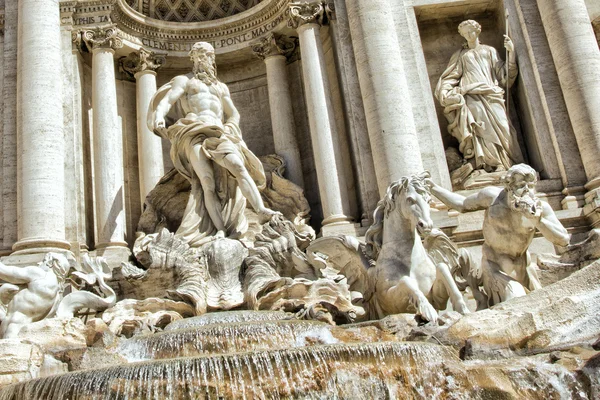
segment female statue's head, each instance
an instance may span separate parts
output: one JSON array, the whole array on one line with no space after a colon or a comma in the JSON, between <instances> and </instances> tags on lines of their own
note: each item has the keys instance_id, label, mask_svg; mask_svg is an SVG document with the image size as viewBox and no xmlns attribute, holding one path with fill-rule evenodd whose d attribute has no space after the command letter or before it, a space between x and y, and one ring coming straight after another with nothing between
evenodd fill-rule
<instances>
[{"instance_id":1,"label":"female statue's head","mask_svg":"<svg viewBox=\"0 0 600 400\"><path fill-rule=\"evenodd\" d=\"M458 29L459 34L463 37L468 41L472 41L476 40L479 36L481 32L481 25L477 22L473 20L466 20L459 24Z\"/></svg>"}]
</instances>

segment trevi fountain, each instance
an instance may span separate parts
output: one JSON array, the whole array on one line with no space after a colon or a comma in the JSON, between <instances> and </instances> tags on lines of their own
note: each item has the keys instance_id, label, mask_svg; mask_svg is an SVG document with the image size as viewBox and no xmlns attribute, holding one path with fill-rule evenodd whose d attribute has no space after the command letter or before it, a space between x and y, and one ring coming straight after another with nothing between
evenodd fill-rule
<instances>
[{"instance_id":1,"label":"trevi fountain","mask_svg":"<svg viewBox=\"0 0 600 400\"><path fill-rule=\"evenodd\" d=\"M0 400L156 399L600 399L600 1L585 0L0 0Z\"/></svg>"}]
</instances>

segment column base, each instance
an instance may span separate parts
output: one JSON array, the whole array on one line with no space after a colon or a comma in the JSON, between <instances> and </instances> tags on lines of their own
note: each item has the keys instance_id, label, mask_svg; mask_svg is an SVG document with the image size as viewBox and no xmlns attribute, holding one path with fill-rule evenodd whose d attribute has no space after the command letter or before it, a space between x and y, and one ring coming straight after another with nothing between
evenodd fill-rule
<instances>
[{"instance_id":1,"label":"column base","mask_svg":"<svg viewBox=\"0 0 600 400\"><path fill-rule=\"evenodd\" d=\"M344 215L336 215L326 218L323 222L320 234L324 237L326 236L347 235L358 237L363 236L366 231L368 227L363 227L358 223L354 223L352 219Z\"/></svg>"},{"instance_id":2,"label":"column base","mask_svg":"<svg viewBox=\"0 0 600 400\"><path fill-rule=\"evenodd\" d=\"M600 227L600 187L596 186L585 194L585 204L583 208L584 215L591 221L591 225L595 228ZM586 188L589 186L586 184Z\"/></svg>"},{"instance_id":3,"label":"column base","mask_svg":"<svg viewBox=\"0 0 600 400\"><path fill-rule=\"evenodd\" d=\"M562 190L562 194L566 196L561 200L561 206L563 210L567 210L580 208L585 205L585 195L586 189L582 186L578 186L574 187L569 187Z\"/></svg>"},{"instance_id":4,"label":"column base","mask_svg":"<svg viewBox=\"0 0 600 400\"><path fill-rule=\"evenodd\" d=\"M68 250L53 248L41 248L35 253L24 253L14 252L6 257L2 257L2 262L7 265L15 266L20 267L33 266L37 265L43 261L47 253L51 252L63 254L66 256L75 256Z\"/></svg>"},{"instance_id":5,"label":"column base","mask_svg":"<svg viewBox=\"0 0 600 400\"><path fill-rule=\"evenodd\" d=\"M123 242L124 243L114 243L97 245L96 251L91 252L90 256L100 256L104 257L108 264L111 270L121 265L122 262L128 262L132 254L131 250L127 246L127 244Z\"/></svg>"},{"instance_id":6,"label":"column base","mask_svg":"<svg viewBox=\"0 0 600 400\"><path fill-rule=\"evenodd\" d=\"M65 252L70 250L71 244L67 241L51 239L34 238L30 239L26 239L20 240L14 244L12 248L13 252L12 254L18 255L23 254L35 254L53 252Z\"/></svg>"}]
</instances>

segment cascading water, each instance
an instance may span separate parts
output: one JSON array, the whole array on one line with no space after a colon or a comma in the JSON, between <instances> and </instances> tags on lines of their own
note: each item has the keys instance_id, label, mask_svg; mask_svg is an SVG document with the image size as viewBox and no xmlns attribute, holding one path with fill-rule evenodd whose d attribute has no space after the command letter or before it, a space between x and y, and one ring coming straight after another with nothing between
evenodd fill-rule
<instances>
[{"instance_id":1,"label":"cascading water","mask_svg":"<svg viewBox=\"0 0 600 400\"><path fill-rule=\"evenodd\" d=\"M331 326L322 322L312 321L255 321L241 324L237 323L214 324L197 327L166 331L161 333L134 337L124 342L119 346L118 353L133 361L168 358L173 356L188 357L210 354L218 354L238 352L288 348L305 346L307 341L314 343L329 344L339 342L332 335L330 331Z\"/></svg>"},{"instance_id":2,"label":"cascading water","mask_svg":"<svg viewBox=\"0 0 600 400\"><path fill-rule=\"evenodd\" d=\"M330 345L189 358L144 362L103 369L72 373L29 381L7 387L0 392L0 400L28 399L32 400L87 399L184 399L223 398L241 399L266 398L272 399L287 398L327 399L332 398L425 398L434 399L447 397L449 381L444 368L445 362L457 356L441 346L419 343L376 343L378 344ZM468 380L463 379L459 386L453 381L453 398L468 398L473 389Z\"/></svg>"},{"instance_id":3,"label":"cascading water","mask_svg":"<svg viewBox=\"0 0 600 400\"><path fill-rule=\"evenodd\" d=\"M461 361L453 348L422 342L398 342L393 335L383 334L372 326L362 325L335 327L320 322L282 319L283 314L235 313L221 313L190 319L189 323L176 325L161 333L137 336L122 342L111 350L129 359L127 364L63 374L14 384L0 389L0 400L47 400L220 399L491 399L496 398L541 399L587 399L586 392L573 374L561 366L544 363L533 365L512 365L506 361ZM504 394L511 391L515 394L511 397Z\"/></svg>"}]
</instances>

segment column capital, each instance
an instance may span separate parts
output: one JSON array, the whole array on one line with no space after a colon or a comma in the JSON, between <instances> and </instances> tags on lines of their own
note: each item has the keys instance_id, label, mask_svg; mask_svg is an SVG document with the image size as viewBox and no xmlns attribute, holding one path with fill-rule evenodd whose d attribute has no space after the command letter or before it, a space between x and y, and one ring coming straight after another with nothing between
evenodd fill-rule
<instances>
[{"instance_id":1,"label":"column capital","mask_svg":"<svg viewBox=\"0 0 600 400\"><path fill-rule=\"evenodd\" d=\"M335 1L333 0L325 0L324 4L325 12L327 16L328 21L332 21L336 20L336 16Z\"/></svg>"},{"instance_id":2,"label":"column capital","mask_svg":"<svg viewBox=\"0 0 600 400\"><path fill-rule=\"evenodd\" d=\"M293 28L297 28L305 24L313 23L319 25L323 23L324 9L322 1L304 1L298 2L290 3L289 7L290 13L290 17L288 25Z\"/></svg>"},{"instance_id":3,"label":"column capital","mask_svg":"<svg viewBox=\"0 0 600 400\"><path fill-rule=\"evenodd\" d=\"M273 56L283 56L289 59L298 47L297 43L297 39L292 38L287 36L272 32L252 44L252 49L256 56L257 56L263 60Z\"/></svg>"},{"instance_id":4,"label":"column capital","mask_svg":"<svg viewBox=\"0 0 600 400\"><path fill-rule=\"evenodd\" d=\"M81 30L78 34L74 34L73 41L80 44L82 40L85 43L89 50L100 49L100 48L107 49L111 49L115 50L123 47L123 42L118 36L116 27L112 26L108 27L98 27L85 30Z\"/></svg>"},{"instance_id":5,"label":"column capital","mask_svg":"<svg viewBox=\"0 0 600 400\"><path fill-rule=\"evenodd\" d=\"M120 66L126 73L134 78L137 73L145 71L152 71L154 72L160 68L166 62L166 56L163 54L158 54L140 47L139 51L130 53L128 56L120 59Z\"/></svg>"}]
</instances>

